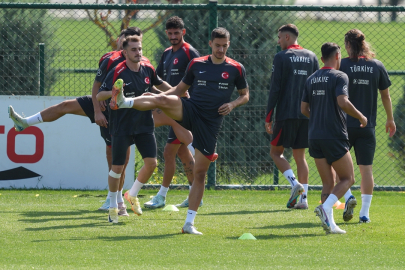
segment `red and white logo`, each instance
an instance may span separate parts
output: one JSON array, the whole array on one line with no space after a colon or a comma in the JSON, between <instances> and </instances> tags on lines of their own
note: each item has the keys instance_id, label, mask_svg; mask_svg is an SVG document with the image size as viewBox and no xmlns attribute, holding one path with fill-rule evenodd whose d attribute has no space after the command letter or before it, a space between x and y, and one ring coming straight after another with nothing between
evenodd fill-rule
<instances>
[{"instance_id":1,"label":"red and white logo","mask_svg":"<svg viewBox=\"0 0 405 270\"><path fill-rule=\"evenodd\" d=\"M175 58L173 62L174 66L175 65L179 62L178 59L179 58Z\"/></svg>"},{"instance_id":2,"label":"red and white logo","mask_svg":"<svg viewBox=\"0 0 405 270\"><path fill-rule=\"evenodd\" d=\"M227 79L229 78L229 73L228 72L224 72L221 74L222 78Z\"/></svg>"},{"instance_id":3,"label":"red and white logo","mask_svg":"<svg viewBox=\"0 0 405 270\"><path fill-rule=\"evenodd\" d=\"M150 84L150 78L149 77L145 77L145 82L146 84Z\"/></svg>"}]
</instances>

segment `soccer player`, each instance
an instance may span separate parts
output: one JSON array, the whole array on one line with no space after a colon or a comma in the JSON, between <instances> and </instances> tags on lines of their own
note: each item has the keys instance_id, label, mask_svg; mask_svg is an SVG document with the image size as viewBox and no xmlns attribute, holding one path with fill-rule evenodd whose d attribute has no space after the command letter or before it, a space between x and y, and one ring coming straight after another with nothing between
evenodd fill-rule
<instances>
[{"instance_id":1,"label":"soccer player","mask_svg":"<svg viewBox=\"0 0 405 270\"><path fill-rule=\"evenodd\" d=\"M317 71L308 78L306 82L301 104L301 112L309 118L309 153L314 159L323 184L321 199L323 204L315 208L316 215L320 218L323 227L326 233L344 234L346 232L338 227L334 221L332 207L347 191L354 183L354 176L353 163L349 151L349 144L346 123L346 114L347 114L359 120L358 126L363 127L367 126L367 119L362 113L358 111L348 99L348 79L347 75L339 70L341 59L340 47L334 43L326 43L321 46L322 56L323 68ZM341 181L335 186L332 167Z\"/></svg>"},{"instance_id":2,"label":"soccer player","mask_svg":"<svg viewBox=\"0 0 405 270\"><path fill-rule=\"evenodd\" d=\"M97 93L103 82L107 73L118 64L120 59L124 59L120 51L113 51L102 56L99 62L99 67L92 89L92 95L82 96L75 99L67 100L43 110L29 117L23 118L15 112L12 106L9 106L9 117L13 120L16 131L21 131L30 126L45 122L53 122L67 114L86 116L90 119L91 123L95 123L100 126L100 133L106 144L106 155L109 172L111 169L112 154L111 149L111 137L108 128L108 112L105 106L105 102L98 102L96 98ZM124 30L120 33L118 44L122 44L122 39L126 36L133 35L142 36L142 31L137 27L131 27ZM128 216L125 205L121 194L118 199L119 203L119 215ZM121 176L120 188L121 192L124 184L125 176L125 168L124 172ZM130 149L128 147L127 155L124 167L126 167L129 160ZM101 206L99 210L105 210L105 206ZM149 61L148 59L144 58L143 61ZM109 197L107 196L107 202Z\"/></svg>"},{"instance_id":3,"label":"soccer player","mask_svg":"<svg viewBox=\"0 0 405 270\"><path fill-rule=\"evenodd\" d=\"M369 211L372 198L374 183L372 168L373 161L376 145L375 131L377 110L377 103L378 89L387 117L385 128L391 138L395 134L396 130L392 109L392 104L388 88L391 84L387 71L382 63L374 58L375 54L365 39L365 35L359 29L352 29L345 34L345 48L349 56L348 58L342 59L340 70L347 74L349 79L349 99L358 110L369 119L366 128L359 128L356 119L347 115L347 124L350 147L354 147L357 162L361 175L361 192L362 206L359 215L359 221L365 223L370 223L370 218ZM344 221L349 221L353 216L353 206L356 200L349 189L345 194L346 206L343 216Z\"/></svg>"},{"instance_id":4,"label":"soccer player","mask_svg":"<svg viewBox=\"0 0 405 270\"><path fill-rule=\"evenodd\" d=\"M154 134L154 123L151 110L143 111L125 109L121 110L110 110L110 122L109 126L110 130L112 145L112 166L108 177L110 196L110 204L108 221L112 223L118 223L118 207L117 198L119 191L119 186L121 175L123 171L127 149L134 143L142 156L144 164L140 171L136 180L129 192L132 209L137 215L141 215L142 212L137 195L143 184L147 182L157 165L157 155L156 142ZM140 37L136 36L129 36L123 40L123 53L126 59L110 71L107 76L97 95L97 100L102 101L111 98L112 95L113 83L115 91L118 87L125 96L130 97L138 96L151 91L153 85L163 91L168 90L171 86L158 77L153 66L147 62L141 62L142 54L142 45ZM125 86L122 85L124 80Z\"/></svg>"},{"instance_id":5,"label":"soccer player","mask_svg":"<svg viewBox=\"0 0 405 270\"><path fill-rule=\"evenodd\" d=\"M202 235L194 226L194 220L204 192L206 174L211 161L214 157L217 139L224 116L229 114L233 109L248 102L249 98L249 91L244 68L242 64L225 56L230 43L230 34L225 28L219 27L212 31L209 44L212 49L212 54L194 59L190 62L182 81L175 87L162 94L156 95L150 94L139 97L127 99L119 91L112 97L110 105L116 102L119 108L132 108L143 111L158 108L177 121L184 127L193 133L193 144L196 150L195 156L194 179L189 196L189 206L185 223L182 229L183 233ZM179 97L193 85L193 91L190 99L183 99ZM230 97L236 86L239 95L237 99L230 102Z\"/></svg>"},{"instance_id":6,"label":"soccer player","mask_svg":"<svg viewBox=\"0 0 405 270\"><path fill-rule=\"evenodd\" d=\"M301 47L297 41L299 33L298 28L292 24L282 25L278 30L278 43L283 51L276 54L273 61L272 73L270 87L265 124L265 128L268 134L272 134L270 155L278 168L289 182L291 186L291 194L287 204L287 208L304 209L308 209L307 195L308 189L308 176L309 172L307 163L305 157L305 148L308 148L308 119L300 112L300 104L306 80L312 73L319 69L318 59L314 53ZM290 165L283 155L285 148L292 148L294 159L297 165L298 182ZM275 123L272 128L272 119L275 113ZM301 195L299 202L297 204L297 197ZM274 111L277 106L277 112Z\"/></svg>"},{"instance_id":7,"label":"soccer player","mask_svg":"<svg viewBox=\"0 0 405 270\"><path fill-rule=\"evenodd\" d=\"M171 85L177 85L184 76L188 63L193 59L200 56L197 50L193 48L190 44L184 41L184 36L186 33L183 20L176 16L169 18L166 22L166 34L172 46L166 49L163 54L156 70L158 76ZM165 206L166 198L169 187L174 175L176 167L176 154L178 155L182 163L191 189L194 176L193 173L194 159L187 146L177 139L176 134L171 126L169 133L167 142L164 151L165 166L162 185L156 196L144 204L145 208L159 208ZM188 198L176 206L183 207L188 207ZM190 132L176 123L185 132ZM192 94L190 87L189 93Z\"/></svg>"}]
</instances>

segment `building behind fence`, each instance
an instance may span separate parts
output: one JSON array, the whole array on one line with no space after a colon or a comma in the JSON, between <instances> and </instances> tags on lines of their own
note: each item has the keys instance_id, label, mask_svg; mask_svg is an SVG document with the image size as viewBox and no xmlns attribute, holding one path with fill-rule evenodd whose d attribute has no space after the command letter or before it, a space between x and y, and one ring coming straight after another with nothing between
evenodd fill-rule
<instances>
[{"instance_id":1,"label":"building behind fence","mask_svg":"<svg viewBox=\"0 0 405 270\"><path fill-rule=\"evenodd\" d=\"M325 42L336 42L344 49L344 34L353 27L363 31L377 53L377 59L381 60L389 72L392 82L390 89L398 132L391 140L385 132L385 112L379 100L376 132L377 146L373 168L376 186L395 187L405 186L404 172L405 156L405 98L404 94L405 76L405 47L403 40L405 33L405 7L340 7L221 5L212 0L209 4L190 4L176 5L160 4L116 5L82 4L0 3L0 95L33 95L78 96L90 94L99 59L105 52L113 50L113 42L121 30L122 19L127 13L131 15L129 25L139 27L145 31L143 42L144 54L156 66L164 49L170 46L164 31L164 22L168 17L176 15L183 18L187 31L185 40L193 45L202 55L209 54L208 40L210 31L217 26L225 27L231 32L231 45L228 51L228 56L242 63L246 68L251 97L249 103L236 109L226 117L219 136L217 150L219 158L209 171L209 185L271 186L275 184L288 185L287 181L279 175L270 157L270 136L265 132L264 123L268 94L268 85L271 74L272 61L277 49L277 28L286 23L295 23L300 31L299 42L301 46L315 52L320 60L320 47ZM159 166L149 183L161 183L164 168L163 151L168 132L167 127L156 128ZM320 185L321 181L312 158L307 154L310 171L310 185ZM187 180L179 163L173 184L186 184ZM360 174L356 167L356 179L359 184ZM286 151L286 158L291 160L291 151ZM282 4L286 1L274 0L273 4ZM348 56L343 49L343 58ZM238 97L236 90L232 98ZM292 163L295 172L297 167Z\"/></svg>"}]
</instances>

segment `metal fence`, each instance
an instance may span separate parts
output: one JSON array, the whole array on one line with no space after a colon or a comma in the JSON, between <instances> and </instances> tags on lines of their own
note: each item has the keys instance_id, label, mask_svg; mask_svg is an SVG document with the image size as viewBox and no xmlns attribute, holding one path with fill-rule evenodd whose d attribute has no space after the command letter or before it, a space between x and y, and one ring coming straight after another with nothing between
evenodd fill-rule
<instances>
[{"instance_id":1,"label":"metal fence","mask_svg":"<svg viewBox=\"0 0 405 270\"><path fill-rule=\"evenodd\" d=\"M170 46L164 32L164 22L168 17L176 15L183 18L187 31L185 40L193 45L202 55L209 54L208 40L210 31L217 26L223 26L231 32L231 45L227 55L242 63L246 68L251 94L249 103L233 111L225 120L219 137L217 150L220 159L209 168L208 185L224 186L235 185L250 187L271 188L275 185L288 185L287 181L277 171L269 155L270 136L264 130L265 109L267 104L269 82L273 57L277 51L277 28L286 23L295 23L300 30L299 45L315 52L320 60L320 47L325 42L336 42L344 49L344 34L353 27L362 30L389 72L392 82L390 89L398 131L393 139L389 139L384 127L386 117L381 101L379 101L376 132L377 146L373 168L376 186L388 188L405 186L404 172L405 156L405 97L404 93L405 79L405 47L403 40L405 33L405 7L353 7L222 5L210 0L207 4L142 4L130 5L15 3L0 3L0 94L30 95L77 96L90 94L100 56L114 49L114 41L127 17L130 26L139 26L145 32L143 40L144 54L155 66L165 48ZM168 132L167 126L156 129L160 164L149 183L156 184L161 182L164 168L163 151ZM321 181L312 158L307 154L310 171L310 185L320 185ZM180 162L173 184L183 184L187 183ZM286 150L286 156L295 172L296 168L290 151ZM359 184L360 174L356 167L355 174ZM138 161L136 168L140 168L142 162ZM342 57L348 56L343 49ZM285 2L274 0L279 4Z\"/></svg>"}]
</instances>

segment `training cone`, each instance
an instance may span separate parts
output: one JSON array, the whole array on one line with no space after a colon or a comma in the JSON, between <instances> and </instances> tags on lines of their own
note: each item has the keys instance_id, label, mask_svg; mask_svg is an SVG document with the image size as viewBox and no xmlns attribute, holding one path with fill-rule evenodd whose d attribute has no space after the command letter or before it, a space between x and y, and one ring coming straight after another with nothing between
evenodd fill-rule
<instances>
[{"instance_id":1,"label":"training cone","mask_svg":"<svg viewBox=\"0 0 405 270\"><path fill-rule=\"evenodd\" d=\"M335 206L336 209L344 209L345 207L345 203L341 203L340 201L337 201L334 206Z\"/></svg>"},{"instance_id":2,"label":"training cone","mask_svg":"<svg viewBox=\"0 0 405 270\"><path fill-rule=\"evenodd\" d=\"M179 209L174 205L168 205L161 210L165 211L179 211Z\"/></svg>"},{"instance_id":3,"label":"training cone","mask_svg":"<svg viewBox=\"0 0 405 270\"><path fill-rule=\"evenodd\" d=\"M250 233L244 233L244 234L237 239L241 240L258 240Z\"/></svg>"}]
</instances>

